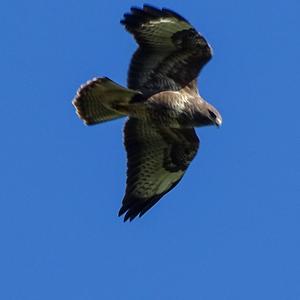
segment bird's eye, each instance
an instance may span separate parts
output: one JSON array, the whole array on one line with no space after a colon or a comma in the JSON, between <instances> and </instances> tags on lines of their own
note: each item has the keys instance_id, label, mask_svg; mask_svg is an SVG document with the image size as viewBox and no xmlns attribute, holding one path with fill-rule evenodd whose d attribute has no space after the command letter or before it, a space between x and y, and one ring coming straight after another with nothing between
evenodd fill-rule
<instances>
[{"instance_id":1,"label":"bird's eye","mask_svg":"<svg viewBox=\"0 0 300 300\"><path fill-rule=\"evenodd\" d=\"M209 110L209 112L210 116L214 119L216 119L217 116L216 115L213 111Z\"/></svg>"}]
</instances>

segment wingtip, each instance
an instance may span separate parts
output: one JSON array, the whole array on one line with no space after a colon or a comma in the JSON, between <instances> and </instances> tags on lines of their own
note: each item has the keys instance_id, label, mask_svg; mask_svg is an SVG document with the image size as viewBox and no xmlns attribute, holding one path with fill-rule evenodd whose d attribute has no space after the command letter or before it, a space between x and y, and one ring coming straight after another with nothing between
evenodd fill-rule
<instances>
[{"instance_id":1,"label":"wingtip","mask_svg":"<svg viewBox=\"0 0 300 300\"><path fill-rule=\"evenodd\" d=\"M127 211L127 208L126 208L123 206L122 206L119 211L118 214L119 218L120 217Z\"/></svg>"},{"instance_id":2,"label":"wingtip","mask_svg":"<svg viewBox=\"0 0 300 300\"><path fill-rule=\"evenodd\" d=\"M128 12L123 15L123 19L120 20L120 23L125 26L127 30L131 27L140 26L143 22L148 21L154 19L166 17L172 17L185 22L189 24L189 22L183 17L179 14L167 8L159 8L149 4L143 4L142 8L135 6L130 7L130 12Z\"/></svg>"},{"instance_id":3,"label":"wingtip","mask_svg":"<svg viewBox=\"0 0 300 300\"><path fill-rule=\"evenodd\" d=\"M124 222L129 221L129 222L133 221L138 215L140 218L140 210L138 209L132 209L131 207L125 206L123 205L120 209L118 213L119 218L125 214L123 221Z\"/></svg>"},{"instance_id":4,"label":"wingtip","mask_svg":"<svg viewBox=\"0 0 300 300\"><path fill-rule=\"evenodd\" d=\"M123 206L122 206L119 211L118 213L118 217L122 217L124 214L128 209ZM124 224L130 217L128 214L128 212L127 212L123 219Z\"/></svg>"},{"instance_id":5,"label":"wingtip","mask_svg":"<svg viewBox=\"0 0 300 300\"><path fill-rule=\"evenodd\" d=\"M173 17L177 18L177 19L187 23L190 24L189 21L179 14L172 10L167 8L162 8L162 12L167 15Z\"/></svg>"},{"instance_id":6,"label":"wingtip","mask_svg":"<svg viewBox=\"0 0 300 300\"><path fill-rule=\"evenodd\" d=\"M126 212L126 213L123 220L124 223L128 221L131 222L136 218L138 214L135 214L133 213L129 210L127 210L127 212L125 211L120 214L120 211L118 215L120 217Z\"/></svg>"}]
</instances>

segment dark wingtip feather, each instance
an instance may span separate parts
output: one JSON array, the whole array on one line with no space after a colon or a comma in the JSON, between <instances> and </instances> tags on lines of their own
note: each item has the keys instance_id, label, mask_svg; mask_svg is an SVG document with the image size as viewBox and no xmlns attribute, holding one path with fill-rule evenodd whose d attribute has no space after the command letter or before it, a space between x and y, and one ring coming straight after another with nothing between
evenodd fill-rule
<instances>
[{"instance_id":1,"label":"dark wingtip feather","mask_svg":"<svg viewBox=\"0 0 300 300\"><path fill-rule=\"evenodd\" d=\"M131 13L125 13L122 20L120 22L121 24L126 26L126 28L131 27L137 26L150 20L152 20L165 17L174 17L178 19L179 20L189 23L187 20L177 13L169 9L165 8L160 9L151 5L147 4L144 4L142 9L138 7L134 6L130 9Z\"/></svg>"},{"instance_id":2,"label":"dark wingtip feather","mask_svg":"<svg viewBox=\"0 0 300 300\"><path fill-rule=\"evenodd\" d=\"M124 220L125 223L127 220L131 221L137 217L147 204L148 203L144 200L146 199L142 199L132 196L131 197L125 196L122 202L122 206L119 211L118 215L121 216L125 213Z\"/></svg>"},{"instance_id":3,"label":"dark wingtip feather","mask_svg":"<svg viewBox=\"0 0 300 300\"><path fill-rule=\"evenodd\" d=\"M131 201L130 204L123 205L119 211L118 217L119 215L119 217L126 213L124 217L124 221L125 223L128 219L131 222L133 220L138 216L145 205L145 204L146 203L137 201L138 202Z\"/></svg>"},{"instance_id":4,"label":"dark wingtip feather","mask_svg":"<svg viewBox=\"0 0 300 300\"><path fill-rule=\"evenodd\" d=\"M162 13L163 11L164 15L169 16L171 16L176 18L180 20L188 23L189 25L189 22L183 17L179 14L175 12L172 10L166 8L162 8Z\"/></svg>"},{"instance_id":5,"label":"dark wingtip feather","mask_svg":"<svg viewBox=\"0 0 300 300\"><path fill-rule=\"evenodd\" d=\"M141 217L142 216L159 201L164 194L160 194L162 195L156 195L150 198L146 199L139 198L134 196L127 197L125 196L123 200L123 204L120 210L118 215L119 217L126 213L124 219L124 223L128 220L130 221L134 220L137 216Z\"/></svg>"},{"instance_id":6,"label":"dark wingtip feather","mask_svg":"<svg viewBox=\"0 0 300 300\"><path fill-rule=\"evenodd\" d=\"M123 215L127 210L128 208L123 205L120 209L118 213L118 215L119 217Z\"/></svg>"},{"instance_id":7,"label":"dark wingtip feather","mask_svg":"<svg viewBox=\"0 0 300 300\"><path fill-rule=\"evenodd\" d=\"M126 214L124 218L124 222L126 222L129 218L129 221L131 221L137 217L141 217L153 207L161 198L171 190L181 181L182 177L180 179L176 181L165 191L161 194L153 196L152 197L147 199L143 199L132 196L131 196L129 202L127 197L125 196L122 202L124 203L124 200L126 204L122 206L119 212L119 216L123 215L126 211Z\"/></svg>"},{"instance_id":8,"label":"dark wingtip feather","mask_svg":"<svg viewBox=\"0 0 300 300\"><path fill-rule=\"evenodd\" d=\"M143 11L144 11L150 15L151 15L155 17L161 17L162 15L162 10L159 9L153 6L148 4L144 4L143 7Z\"/></svg>"},{"instance_id":9,"label":"dark wingtip feather","mask_svg":"<svg viewBox=\"0 0 300 300\"><path fill-rule=\"evenodd\" d=\"M139 211L132 211L132 210L127 208L126 210L124 207L122 207L119 212L118 216L120 217L126 212L125 216L124 217L123 222L125 222L129 220L130 222L136 218L139 213Z\"/></svg>"}]
</instances>

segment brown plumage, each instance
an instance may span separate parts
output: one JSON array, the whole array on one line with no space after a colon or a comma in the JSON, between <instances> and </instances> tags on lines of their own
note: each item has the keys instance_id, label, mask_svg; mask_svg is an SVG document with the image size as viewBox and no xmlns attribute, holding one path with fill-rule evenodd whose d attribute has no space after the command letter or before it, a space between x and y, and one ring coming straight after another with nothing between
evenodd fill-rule
<instances>
[{"instance_id":1,"label":"brown plumage","mask_svg":"<svg viewBox=\"0 0 300 300\"><path fill-rule=\"evenodd\" d=\"M218 111L199 95L197 87L197 77L201 69L211 59L212 51L208 43L192 26L188 21L173 11L166 9L158 9L145 4L142 9L133 7L130 13L126 13L121 23L125 26L126 30L132 34L139 45L131 60L128 75L128 88L124 88L105 77L92 80L80 88L73 102L79 116L88 125L95 124L125 116L129 116L124 128L124 141L128 161L126 189L119 215L125 214L124 221L133 219L137 216L141 216L160 200L159 199L178 184L197 152L199 145L199 140L193 127L209 125L221 125L222 119Z\"/></svg>"}]
</instances>

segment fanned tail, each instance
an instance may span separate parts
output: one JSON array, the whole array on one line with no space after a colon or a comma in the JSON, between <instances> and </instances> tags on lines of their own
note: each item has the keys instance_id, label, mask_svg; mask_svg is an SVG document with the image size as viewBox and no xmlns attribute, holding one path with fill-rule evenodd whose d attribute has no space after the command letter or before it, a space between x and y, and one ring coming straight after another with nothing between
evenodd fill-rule
<instances>
[{"instance_id":1,"label":"fanned tail","mask_svg":"<svg viewBox=\"0 0 300 300\"><path fill-rule=\"evenodd\" d=\"M75 98L72 102L76 109L77 114L87 125L91 125L120 118L126 116L126 112L118 110L119 106L125 107L136 95L140 95L140 92L128 89L119 85L106 77L96 78L88 82L80 87Z\"/></svg>"}]
</instances>

